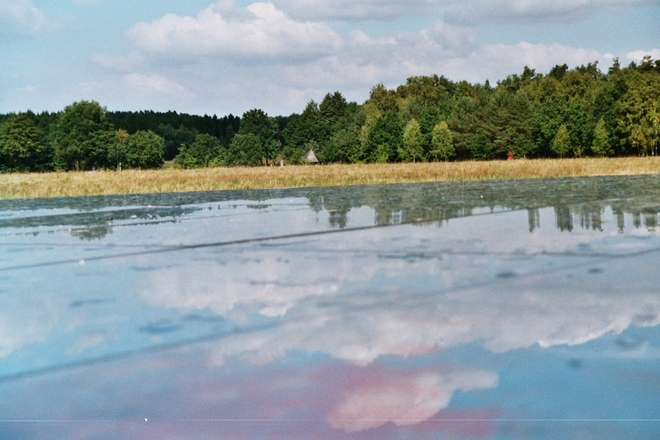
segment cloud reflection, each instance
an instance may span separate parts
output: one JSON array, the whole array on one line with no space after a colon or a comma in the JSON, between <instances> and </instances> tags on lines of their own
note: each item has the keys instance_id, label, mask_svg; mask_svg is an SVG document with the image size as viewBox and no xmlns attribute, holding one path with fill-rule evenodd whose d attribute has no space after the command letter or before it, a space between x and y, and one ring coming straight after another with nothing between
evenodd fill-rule
<instances>
[{"instance_id":1,"label":"cloud reflection","mask_svg":"<svg viewBox=\"0 0 660 440\"><path fill-rule=\"evenodd\" d=\"M439 411L448 406L454 392L458 390L465 391L492 388L498 384L498 376L492 372L480 371L456 371L443 374L427 373L412 375L402 375L385 379L378 377L372 378L345 393L342 400L327 414L326 419L332 427L349 432L357 432L378 427L390 422L398 426L416 424L429 419Z\"/></svg>"},{"instance_id":2,"label":"cloud reflection","mask_svg":"<svg viewBox=\"0 0 660 440\"><path fill-rule=\"evenodd\" d=\"M280 320L277 326L266 331L233 336L217 346L211 362L219 366L232 356L260 364L282 357L292 350L318 351L363 366L384 355L409 356L477 341L495 353L538 345L542 347L582 344L611 332L620 333L631 325L652 326L660 324L660 299L656 293L657 274L652 256L603 257L603 253L639 252L659 244L653 235L646 241L586 230L568 236L551 227L542 234L527 234L527 213L515 212L494 216L474 217L460 220L440 229L404 227L347 234L342 240L330 236L280 247L257 246L224 253L215 253L145 277L138 288L142 297L152 306L163 306L184 312L205 308L239 324L248 324L257 316Z\"/></svg>"}]
</instances>

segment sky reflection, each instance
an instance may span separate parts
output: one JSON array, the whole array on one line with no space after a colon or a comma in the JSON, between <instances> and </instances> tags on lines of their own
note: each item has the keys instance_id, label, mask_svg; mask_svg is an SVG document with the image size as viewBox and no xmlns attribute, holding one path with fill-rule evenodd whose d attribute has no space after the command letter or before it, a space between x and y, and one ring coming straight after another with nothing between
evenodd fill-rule
<instances>
[{"instance_id":1,"label":"sky reflection","mask_svg":"<svg viewBox=\"0 0 660 440\"><path fill-rule=\"evenodd\" d=\"M153 223L127 218L109 221L113 233L83 240L68 229L83 215L88 219L113 211L112 206L86 203L82 210L77 199L46 202L51 206L10 206L0 220L0 393L0 438L488 438L648 438L660 434L660 391L659 276L660 232L657 227L660 198L648 193L660 179L648 177L632 182L617 178L535 182L537 193L514 182L485 183L483 188L459 184L347 188L342 207L337 202L341 189L304 190L227 200L227 194L182 195L179 206L166 198L160 204L174 206ZM548 187L566 190L567 205L544 205ZM602 201L603 187L618 197ZM340 210L346 218L333 224Z\"/></svg>"}]
</instances>

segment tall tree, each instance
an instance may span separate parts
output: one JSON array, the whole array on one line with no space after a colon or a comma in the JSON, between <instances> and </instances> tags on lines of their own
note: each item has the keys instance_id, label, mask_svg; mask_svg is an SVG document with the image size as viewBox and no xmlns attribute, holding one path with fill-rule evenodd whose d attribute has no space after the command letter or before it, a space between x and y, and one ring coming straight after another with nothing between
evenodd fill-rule
<instances>
[{"instance_id":1,"label":"tall tree","mask_svg":"<svg viewBox=\"0 0 660 440\"><path fill-rule=\"evenodd\" d=\"M279 128L276 121L268 116L263 110L258 109L254 109L244 113L240 123L239 134L243 135L250 134L254 135L259 139L260 147L260 152L266 159L266 165L268 165L268 160L274 160L280 152L281 144L278 138ZM254 154L258 153L255 150Z\"/></svg>"},{"instance_id":2,"label":"tall tree","mask_svg":"<svg viewBox=\"0 0 660 440\"><path fill-rule=\"evenodd\" d=\"M571 143L569 134L566 125L562 124L559 128L552 142L551 147L552 152L561 158L565 157L571 150Z\"/></svg>"},{"instance_id":3,"label":"tall tree","mask_svg":"<svg viewBox=\"0 0 660 440\"><path fill-rule=\"evenodd\" d=\"M164 139L149 129L148 131L138 131L130 137L127 147L126 156L127 166L131 168L150 169L154 169L161 168L164 162L163 156L164 154Z\"/></svg>"},{"instance_id":4,"label":"tall tree","mask_svg":"<svg viewBox=\"0 0 660 440\"><path fill-rule=\"evenodd\" d=\"M360 143L361 128L364 123L365 115L363 108L355 103L350 103L347 108L343 116L339 119L335 125L335 129L322 153L323 157L326 162L340 162L347 163L359 162L363 160L363 151L361 141Z\"/></svg>"},{"instance_id":5,"label":"tall tree","mask_svg":"<svg viewBox=\"0 0 660 440\"><path fill-rule=\"evenodd\" d=\"M338 90L332 94L327 93L319 105L320 114L325 124L331 129L344 114L348 107L348 103L342 94Z\"/></svg>"},{"instance_id":6,"label":"tall tree","mask_svg":"<svg viewBox=\"0 0 660 440\"><path fill-rule=\"evenodd\" d=\"M368 138L365 154L370 162L391 162L396 160L398 151L401 149L403 129L401 122L396 112L389 112L377 121Z\"/></svg>"},{"instance_id":7,"label":"tall tree","mask_svg":"<svg viewBox=\"0 0 660 440\"><path fill-rule=\"evenodd\" d=\"M515 94L499 87L495 92L491 104L495 107L493 111L494 139L495 157L504 158L510 150L519 158L534 155L534 146L531 140L533 107L530 98L524 90L519 90Z\"/></svg>"},{"instance_id":8,"label":"tall tree","mask_svg":"<svg viewBox=\"0 0 660 440\"><path fill-rule=\"evenodd\" d=\"M493 144L488 138L485 132L482 128L479 128L470 143L469 149L471 158L479 160L488 160L492 158L493 150Z\"/></svg>"},{"instance_id":9,"label":"tall tree","mask_svg":"<svg viewBox=\"0 0 660 440\"><path fill-rule=\"evenodd\" d=\"M369 102L373 103L381 113L396 112L400 111L396 94L393 90L388 90L381 82L372 88L370 95Z\"/></svg>"},{"instance_id":10,"label":"tall tree","mask_svg":"<svg viewBox=\"0 0 660 440\"><path fill-rule=\"evenodd\" d=\"M44 163L44 148L39 142L37 129L30 115L26 113L21 113L17 114L11 114L4 123L0 127L0 169L3 168L8 171L34 171L39 169L39 163Z\"/></svg>"},{"instance_id":11,"label":"tall tree","mask_svg":"<svg viewBox=\"0 0 660 440\"><path fill-rule=\"evenodd\" d=\"M165 149L164 158L166 161L174 159L177 155L182 145L190 146L194 143L198 132L195 128L189 128L182 125L176 128L168 124L160 124L155 131L159 136L163 137L165 144ZM226 129L232 130L231 124Z\"/></svg>"},{"instance_id":12,"label":"tall tree","mask_svg":"<svg viewBox=\"0 0 660 440\"><path fill-rule=\"evenodd\" d=\"M532 140L534 143L534 149L540 157L548 157L555 154L552 148L552 143L561 125L565 124L564 119L569 110L567 101L565 97L559 94L555 94L546 97L537 108L532 119Z\"/></svg>"},{"instance_id":13,"label":"tall tree","mask_svg":"<svg viewBox=\"0 0 660 440\"><path fill-rule=\"evenodd\" d=\"M445 121L442 121L435 125L433 131L432 144L432 148L429 155L437 160L442 159L446 161L454 157L456 153L454 147L452 134Z\"/></svg>"},{"instance_id":14,"label":"tall tree","mask_svg":"<svg viewBox=\"0 0 660 440\"><path fill-rule=\"evenodd\" d=\"M423 146L424 140L420 127L420 125L415 119L411 119L405 126L403 134L403 142L402 147L399 151L399 156L403 162L408 162L410 161L415 162L423 158L424 150Z\"/></svg>"},{"instance_id":15,"label":"tall tree","mask_svg":"<svg viewBox=\"0 0 660 440\"><path fill-rule=\"evenodd\" d=\"M256 135L251 133L243 134L240 133L235 135L230 145L228 156L228 162L230 165L241 166L255 166L260 164L263 156L263 145L261 139Z\"/></svg>"},{"instance_id":16,"label":"tall tree","mask_svg":"<svg viewBox=\"0 0 660 440\"><path fill-rule=\"evenodd\" d=\"M109 165L114 167L118 170L121 170L122 163L124 167L128 167L126 160L126 156L128 148L128 143L130 139L130 136L126 130L118 129L116 135L116 142L109 148L108 155L108 159Z\"/></svg>"},{"instance_id":17,"label":"tall tree","mask_svg":"<svg viewBox=\"0 0 660 440\"><path fill-rule=\"evenodd\" d=\"M596 156L610 156L614 153L612 148L610 144L609 134L606 127L603 119L601 118L594 129L593 137L593 141L591 147L592 153Z\"/></svg>"},{"instance_id":18,"label":"tall tree","mask_svg":"<svg viewBox=\"0 0 660 440\"><path fill-rule=\"evenodd\" d=\"M193 142L190 146L182 145L180 152L175 159L176 163L185 168L197 168L213 166L219 166L224 164L226 159L226 153L224 148L217 137L206 134L198 134Z\"/></svg>"},{"instance_id":19,"label":"tall tree","mask_svg":"<svg viewBox=\"0 0 660 440\"><path fill-rule=\"evenodd\" d=\"M639 155L657 154L657 148L660 135L660 75L653 71L647 73L631 72L628 90L623 99L622 108L623 117L619 119L623 130L627 135L627 141Z\"/></svg>"},{"instance_id":20,"label":"tall tree","mask_svg":"<svg viewBox=\"0 0 660 440\"><path fill-rule=\"evenodd\" d=\"M116 133L109 121L106 109L97 102L91 101L80 101L67 106L61 114L55 128L54 139L56 150L56 160L59 167L69 170L87 170L95 168L104 168L108 166L108 152L116 141Z\"/></svg>"},{"instance_id":21,"label":"tall tree","mask_svg":"<svg viewBox=\"0 0 660 440\"><path fill-rule=\"evenodd\" d=\"M461 96L456 101L454 109L448 124L454 136L454 144L457 156L462 159L467 158L471 156L470 150L473 138L478 130L483 128L483 123L486 119L485 110L480 104L477 99L469 96ZM463 93L468 93L467 86L463 86Z\"/></svg>"},{"instance_id":22,"label":"tall tree","mask_svg":"<svg viewBox=\"0 0 660 440\"><path fill-rule=\"evenodd\" d=\"M311 141L321 144L323 140L322 132L326 131L322 128L322 118L319 106L313 99L306 106L302 114L292 117L289 123L283 131L285 145L283 154L294 163L298 163L307 152L305 145Z\"/></svg>"}]
</instances>

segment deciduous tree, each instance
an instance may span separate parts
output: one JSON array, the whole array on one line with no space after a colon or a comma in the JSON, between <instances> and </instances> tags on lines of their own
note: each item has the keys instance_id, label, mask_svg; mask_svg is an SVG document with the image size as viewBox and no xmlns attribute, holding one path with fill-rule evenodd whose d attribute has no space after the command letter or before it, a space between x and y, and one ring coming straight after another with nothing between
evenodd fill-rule
<instances>
[{"instance_id":1,"label":"deciduous tree","mask_svg":"<svg viewBox=\"0 0 660 440\"><path fill-rule=\"evenodd\" d=\"M266 166L269 160L274 160L280 152L281 144L278 138L279 128L276 121L268 116L263 110L257 109L253 109L243 114L240 125L239 134L250 134L254 135L259 139L260 147L259 149L262 156L266 158ZM253 152L256 154L257 150Z\"/></svg>"},{"instance_id":2,"label":"deciduous tree","mask_svg":"<svg viewBox=\"0 0 660 440\"><path fill-rule=\"evenodd\" d=\"M493 144L488 138L484 130L479 128L470 143L469 149L471 158L479 160L487 160L492 158L493 150Z\"/></svg>"},{"instance_id":3,"label":"deciduous tree","mask_svg":"<svg viewBox=\"0 0 660 440\"><path fill-rule=\"evenodd\" d=\"M228 157L228 162L230 165L241 166L255 166L260 164L263 156L262 143L261 139L256 135L251 133L243 134L240 133L235 135L230 145Z\"/></svg>"},{"instance_id":4,"label":"deciduous tree","mask_svg":"<svg viewBox=\"0 0 660 440\"><path fill-rule=\"evenodd\" d=\"M5 123L0 126L0 167L8 171L33 171L39 168L36 166L43 161L44 148L39 142L37 129L30 115L26 113L10 114Z\"/></svg>"},{"instance_id":5,"label":"deciduous tree","mask_svg":"<svg viewBox=\"0 0 660 440\"><path fill-rule=\"evenodd\" d=\"M185 168L196 168L225 165L226 153L224 148L217 137L206 134L198 134L193 143L189 146L183 145L179 153L175 159L176 163Z\"/></svg>"},{"instance_id":6,"label":"deciduous tree","mask_svg":"<svg viewBox=\"0 0 660 440\"><path fill-rule=\"evenodd\" d=\"M399 155L402 161L407 162L411 161L414 162L423 158L424 151L423 147L424 139L420 128L420 124L414 119L411 119L405 126L403 134L403 142L402 147L399 152Z\"/></svg>"},{"instance_id":7,"label":"deciduous tree","mask_svg":"<svg viewBox=\"0 0 660 440\"><path fill-rule=\"evenodd\" d=\"M69 170L87 170L97 168L104 168L108 166L108 152L116 142L116 133L108 119L107 110L98 103L93 101L80 101L67 106L60 115L54 131L54 141L56 149L56 160L59 167Z\"/></svg>"},{"instance_id":8,"label":"deciduous tree","mask_svg":"<svg viewBox=\"0 0 660 440\"><path fill-rule=\"evenodd\" d=\"M592 153L596 156L610 156L613 154L613 150L610 144L609 134L606 128L604 120L601 118L594 129L593 137L593 141L591 147Z\"/></svg>"},{"instance_id":9,"label":"deciduous tree","mask_svg":"<svg viewBox=\"0 0 660 440\"><path fill-rule=\"evenodd\" d=\"M570 137L566 125L562 124L559 128L552 142L551 147L552 152L559 157L561 158L565 157L570 151L571 149Z\"/></svg>"},{"instance_id":10,"label":"deciduous tree","mask_svg":"<svg viewBox=\"0 0 660 440\"><path fill-rule=\"evenodd\" d=\"M163 156L164 154L164 139L152 131L139 131L132 135L129 140L127 145L126 158L127 166L131 168L150 169L154 169L161 168L164 162Z\"/></svg>"},{"instance_id":11,"label":"deciduous tree","mask_svg":"<svg viewBox=\"0 0 660 440\"><path fill-rule=\"evenodd\" d=\"M432 144L432 148L430 152L431 157L435 158L436 160L441 159L447 161L455 156L455 151L453 143L453 136L445 121L442 121L435 125L433 131Z\"/></svg>"}]
</instances>

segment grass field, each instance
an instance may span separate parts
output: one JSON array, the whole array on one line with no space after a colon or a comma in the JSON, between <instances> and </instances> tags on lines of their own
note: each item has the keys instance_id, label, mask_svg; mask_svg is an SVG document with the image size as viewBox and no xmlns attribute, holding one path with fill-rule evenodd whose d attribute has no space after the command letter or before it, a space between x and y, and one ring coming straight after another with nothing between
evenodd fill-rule
<instances>
[{"instance_id":1,"label":"grass field","mask_svg":"<svg viewBox=\"0 0 660 440\"><path fill-rule=\"evenodd\" d=\"M539 178L578 176L660 174L660 157L620 158L547 159L502 161L346 165L300 166L240 168L215 168L188 170L173 169L82 172L28 173L0 174L0 198L22 198L171 192L288 187L354 185L440 181Z\"/></svg>"}]
</instances>

